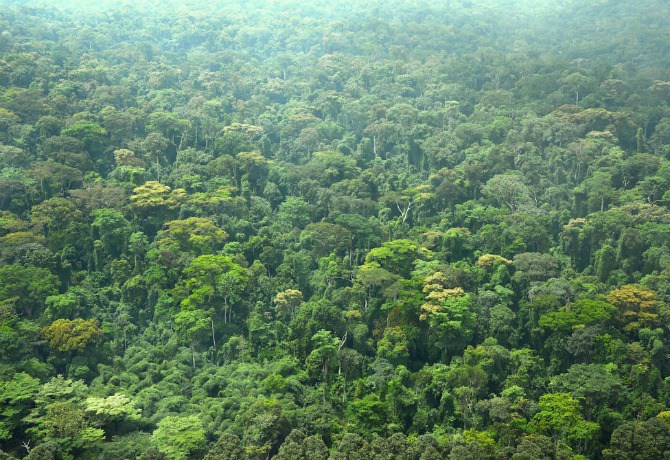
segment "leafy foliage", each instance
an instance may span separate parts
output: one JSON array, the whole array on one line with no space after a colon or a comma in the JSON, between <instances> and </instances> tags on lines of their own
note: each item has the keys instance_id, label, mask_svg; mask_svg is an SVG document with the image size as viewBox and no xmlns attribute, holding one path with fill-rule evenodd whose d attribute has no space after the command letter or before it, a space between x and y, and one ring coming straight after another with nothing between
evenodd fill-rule
<instances>
[{"instance_id":1,"label":"leafy foliage","mask_svg":"<svg viewBox=\"0 0 670 460\"><path fill-rule=\"evenodd\" d=\"M447 2L259 2L227 1L102 2L33 0L3 2L0 12L0 458L60 459L501 459L665 458L670 454L670 347L670 72L667 67L669 2L455 0Z\"/></svg>"}]
</instances>

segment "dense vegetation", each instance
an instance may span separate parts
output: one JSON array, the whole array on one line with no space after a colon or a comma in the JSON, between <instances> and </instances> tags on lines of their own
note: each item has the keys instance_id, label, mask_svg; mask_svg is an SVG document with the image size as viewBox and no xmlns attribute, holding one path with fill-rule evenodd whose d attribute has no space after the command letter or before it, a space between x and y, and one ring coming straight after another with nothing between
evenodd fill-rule
<instances>
[{"instance_id":1,"label":"dense vegetation","mask_svg":"<svg viewBox=\"0 0 670 460\"><path fill-rule=\"evenodd\" d=\"M670 6L665 0L495 1L274 2L260 5L240 0L216 7L207 2L96 2L62 3L6 2L0 9L0 438L0 459L311 459L320 460L393 459L659 459L670 455Z\"/></svg>"}]
</instances>

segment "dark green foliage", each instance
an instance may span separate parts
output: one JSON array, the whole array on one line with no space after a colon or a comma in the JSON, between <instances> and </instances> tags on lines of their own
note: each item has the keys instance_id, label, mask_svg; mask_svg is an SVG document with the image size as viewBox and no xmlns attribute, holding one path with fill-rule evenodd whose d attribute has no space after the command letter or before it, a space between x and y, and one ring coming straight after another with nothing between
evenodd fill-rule
<instances>
[{"instance_id":1,"label":"dark green foliage","mask_svg":"<svg viewBox=\"0 0 670 460\"><path fill-rule=\"evenodd\" d=\"M573 458L573 454L568 447L561 443L556 444L548 437L540 435L533 435L524 437L514 451L511 457L512 460L567 460Z\"/></svg>"},{"instance_id":2,"label":"dark green foliage","mask_svg":"<svg viewBox=\"0 0 670 460\"><path fill-rule=\"evenodd\" d=\"M58 459L421 460L454 459L656 459L670 456L670 146L669 2L484 0L359 2L229 1L102 2L33 0L3 2L0 6L0 448L2 458Z\"/></svg>"},{"instance_id":3,"label":"dark green foliage","mask_svg":"<svg viewBox=\"0 0 670 460\"><path fill-rule=\"evenodd\" d=\"M49 442L47 443L41 444L31 449L28 455L24 458L27 460L63 460L60 446L55 442Z\"/></svg>"},{"instance_id":4,"label":"dark green foliage","mask_svg":"<svg viewBox=\"0 0 670 460\"><path fill-rule=\"evenodd\" d=\"M169 457L154 447L151 447L144 452L136 459L141 460L167 460Z\"/></svg>"},{"instance_id":5,"label":"dark green foliage","mask_svg":"<svg viewBox=\"0 0 670 460\"><path fill-rule=\"evenodd\" d=\"M611 443L610 447L603 451L603 457L608 460L619 459L644 459L667 458L670 454L670 430L667 424L667 419L661 419L657 417L643 422L627 422L618 427L612 434Z\"/></svg>"},{"instance_id":6,"label":"dark green foliage","mask_svg":"<svg viewBox=\"0 0 670 460\"><path fill-rule=\"evenodd\" d=\"M237 436L228 434L223 434L214 445L204 458L206 460L246 460L247 456L240 440Z\"/></svg>"}]
</instances>

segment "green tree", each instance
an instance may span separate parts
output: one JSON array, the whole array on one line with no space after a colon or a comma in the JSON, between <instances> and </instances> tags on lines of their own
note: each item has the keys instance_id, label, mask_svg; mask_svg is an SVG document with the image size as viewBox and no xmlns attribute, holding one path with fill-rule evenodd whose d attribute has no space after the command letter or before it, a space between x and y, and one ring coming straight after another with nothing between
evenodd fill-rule
<instances>
[{"instance_id":1,"label":"green tree","mask_svg":"<svg viewBox=\"0 0 670 460\"><path fill-rule=\"evenodd\" d=\"M658 300L655 292L640 286L632 285L625 285L620 288L612 290L607 297L608 301L617 308L615 316L617 320L623 327L626 332L631 333L637 333L641 328L648 327L653 327L658 324L662 305Z\"/></svg>"},{"instance_id":2,"label":"green tree","mask_svg":"<svg viewBox=\"0 0 670 460\"><path fill-rule=\"evenodd\" d=\"M177 460L185 460L194 455L197 455L205 451L206 443L206 433L203 426L201 418L197 415L179 415L177 416L168 416L158 422L157 427L152 436L152 440L159 450L165 453L169 458Z\"/></svg>"},{"instance_id":3,"label":"green tree","mask_svg":"<svg viewBox=\"0 0 670 460\"><path fill-rule=\"evenodd\" d=\"M60 446L55 442L48 442L38 445L31 449L29 453L24 459L31 460L62 460L64 457L61 450Z\"/></svg>"},{"instance_id":4,"label":"green tree","mask_svg":"<svg viewBox=\"0 0 670 460\"><path fill-rule=\"evenodd\" d=\"M114 426L124 421L129 421L131 422L140 420L141 411L137 408L133 400L122 394L118 393L105 398L97 397L88 397L85 401L85 408L86 412L91 413L104 424Z\"/></svg>"},{"instance_id":5,"label":"green tree","mask_svg":"<svg viewBox=\"0 0 670 460\"><path fill-rule=\"evenodd\" d=\"M470 295L466 294L462 288L446 289L441 282L442 273L438 272L426 279L424 287L427 302L421 305L420 319L428 322L430 340L431 344L441 357L445 357L451 354L452 356L466 345L472 336L476 325L476 319Z\"/></svg>"},{"instance_id":6,"label":"green tree","mask_svg":"<svg viewBox=\"0 0 670 460\"><path fill-rule=\"evenodd\" d=\"M61 352L80 351L84 349L88 346L101 340L104 334L95 320L86 320L79 318L73 320L61 319L55 321L49 326L45 327L42 331L43 336L48 340L51 347Z\"/></svg>"},{"instance_id":7,"label":"green tree","mask_svg":"<svg viewBox=\"0 0 670 460\"><path fill-rule=\"evenodd\" d=\"M236 436L231 434L222 434L219 438L212 449L207 454L203 460L246 460L247 456L240 439Z\"/></svg>"},{"instance_id":8,"label":"green tree","mask_svg":"<svg viewBox=\"0 0 670 460\"><path fill-rule=\"evenodd\" d=\"M304 304L302 293L298 290L292 289L288 289L277 294L274 299L275 309L278 314L288 316L293 319L298 308L299 308Z\"/></svg>"},{"instance_id":9,"label":"green tree","mask_svg":"<svg viewBox=\"0 0 670 460\"><path fill-rule=\"evenodd\" d=\"M386 425L388 418L388 411L387 407L377 394L369 394L362 398L352 401L347 405L346 414L348 422L347 429L348 432L355 433L368 438L375 434L383 434L386 429Z\"/></svg>"},{"instance_id":10,"label":"green tree","mask_svg":"<svg viewBox=\"0 0 670 460\"><path fill-rule=\"evenodd\" d=\"M429 251L408 239L401 239L383 243L381 247L370 250L366 257L366 263L376 263L386 270L404 277L408 277L414 266L414 262L419 259L427 258Z\"/></svg>"},{"instance_id":11,"label":"green tree","mask_svg":"<svg viewBox=\"0 0 670 460\"><path fill-rule=\"evenodd\" d=\"M662 458L670 453L670 432L666 422L662 421L659 416L643 422L635 421L630 421L623 424L616 428L612 434L609 447L603 450L603 457L608 460L620 459L624 460L643 459Z\"/></svg>"},{"instance_id":12,"label":"green tree","mask_svg":"<svg viewBox=\"0 0 670 460\"><path fill-rule=\"evenodd\" d=\"M616 307L609 303L598 300L584 299L560 308L559 311L547 313L541 316L539 320L539 325L543 327L556 331L568 332L577 326L601 324L608 322L616 311Z\"/></svg>"},{"instance_id":13,"label":"green tree","mask_svg":"<svg viewBox=\"0 0 670 460\"><path fill-rule=\"evenodd\" d=\"M165 221L169 219L173 212L177 210L181 197L181 192L179 189L174 191L168 186L155 181L149 181L133 190L133 194L130 198L131 202L131 206L140 216L144 218L153 225L157 227Z\"/></svg>"},{"instance_id":14,"label":"green tree","mask_svg":"<svg viewBox=\"0 0 670 460\"><path fill-rule=\"evenodd\" d=\"M64 198L51 198L35 206L31 210L31 223L35 232L45 236L52 250L60 250L69 245L76 247L81 246L83 217L81 212L72 201Z\"/></svg>"},{"instance_id":15,"label":"green tree","mask_svg":"<svg viewBox=\"0 0 670 460\"><path fill-rule=\"evenodd\" d=\"M45 300L49 296L57 294L58 282L57 278L48 270L41 268L14 264L5 266L0 268L0 299L6 301L10 299L17 311L32 316L40 311L45 304Z\"/></svg>"},{"instance_id":16,"label":"green tree","mask_svg":"<svg viewBox=\"0 0 670 460\"><path fill-rule=\"evenodd\" d=\"M555 444L549 437L541 435L529 435L522 438L520 443L514 450L511 460L569 460L574 458L572 451L569 447L562 443Z\"/></svg>"},{"instance_id":17,"label":"green tree","mask_svg":"<svg viewBox=\"0 0 670 460\"><path fill-rule=\"evenodd\" d=\"M105 129L93 122L85 120L77 120L72 125L61 132L62 136L68 136L84 142L86 149L94 153L98 153L104 148L107 133Z\"/></svg>"},{"instance_id":18,"label":"green tree","mask_svg":"<svg viewBox=\"0 0 670 460\"><path fill-rule=\"evenodd\" d=\"M0 382L0 399L2 410L0 410L0 440L7 440L12 439L14 431L18 429L22 418L28 414L32 402L40 386L39 381L31 377L25 373L18 373L13 375L11 379Z\"/></svg>"},{"instance_id":19,"label":"green tree","mask_svg":"<svg viewBox=\"0 0 670 460\"><path fill-rule=\"evenodd\" d=\"M586 421L582 418L580 402L567 393L549 393L540 397L538 404L538 411L534 416L529 427L533 433L549 435L556 445L560 442L581 446L584 442L593 438L599 429L598 423Z\"/></svg>"},{"instance_id":20,"label":"green tree","mask_svg":"<svg viewBox=\"0 0 670 460\"><path fill-rule=\"evenodd\" d=\"M521 210L532 206L532 202L530 192L528 188L523 182L523 176L512 174L502 174L492 177L482 188L483 194L491 197L497 202L508 207L513 212L517 212Z\"/></svg>"},{"instance_id":21,"label":"green tree","mask_svg":"<svg viewBox=\"0 0 670 460\"><path fill-rule=\"evenodd\" d=\"M196 368L196 343L208 335L210 330L211 318L207 316L205 312L201 310L182 310L174 316L175 330L189 345L191 351L193 368Z\"/></svg>"},{"instance_id":22,"label":"green tree","mask_svg":"<svg viewBox=\"0 0 670 460\"><path fill-rule=\"evenodd\" d=\"M93 240L100 240L107 253L115 257L119 256L125 248L132 229L129 222L125 219L122 213L114 209L104 208L96 210L92 213L94 219L91 225Z\"/></svg>"},{"instance_id":23,"label":"green tree","mask_svg":"<svg viewBox=\"0 0 670 460\"><path fill-rule=\"evenodd\" d=\"M295 228L301 229L305 228L311 219L310 214L310 209L309 204L302 199L297 197L287 197L285 201L279 205L277 213L277 223L278 231L286 233Z\"/></svg>"},{"instance_id":24,"label":"green tree","mask_svg":"<svg viewBox=\"0 0 670 460\"><path fill-rule=\"evenodd\" d=\"M330 364L336 356L340 344L340 340L333 336L331 331L321 330L312 336L312 341L313 345L312 350L306 361L307 366L320 368L322 374L323 390L323 401L325 405L328 391L328 380Z\"/></svg>"},{"instance_id":25,"label":"green tree","mask_svg":"<svg viewBox=\"0 0 670 460\"><path fill-rule=\"evenodd\" d=\"M174 240L182 251L188 252L192 252L198 255L212 253L222 246L228 236L227 232L217 227L210 219L196 217L192 217L184 220L174 220L166 223L158 244L167 244L167 240Z\"/></svg>"},{"instance_id":26,"label":"green tree","mask_svg":"<svg viewBox=\"0 0 670 460\"><path fill-rule=\"evenodd\" d=\"M253 460L270 457L276 453L290 431L291 427L289 420L284 412L281 404L278 400L274 399L259 398L251 404L241 416L244 432L242 440L245 445L248 458Z\"/></svg>"}]
</instances>

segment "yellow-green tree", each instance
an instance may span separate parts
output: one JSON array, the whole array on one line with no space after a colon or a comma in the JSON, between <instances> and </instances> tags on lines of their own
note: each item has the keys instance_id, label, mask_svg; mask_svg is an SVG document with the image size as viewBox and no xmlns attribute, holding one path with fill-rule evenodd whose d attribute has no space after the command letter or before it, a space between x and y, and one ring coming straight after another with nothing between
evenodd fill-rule
<instances>
[{"instance_id":1,"label":"yellow-green tree","mask_svg":"<svg viewBox=\"0 0 670 460\"><path fill-rule=\"evenodd\" d=\"M658 299L655 292L641 286L629 284L617 289L612 290L607 297L607 301L617 308L616 317L617 321L622 325L625 331L632 334L636 334L641 329L647 327L655 327L660 322L660 315L665 311L664 305Z\"/></svg>"},{"instance_id":2,"label":"yellow-green tree","mask_svg":"<svg viewBox=\"0 0 670 460\"><path fill-rule=\"evenodd\" d=\"M77 318L73 320L63 319L56 320L49 326L43 328L42 333L49 342L51 347L61 352L80 351L102 339L104 334L95 320L85 320L81 318Z\"/></svg>"}]
</instances>

